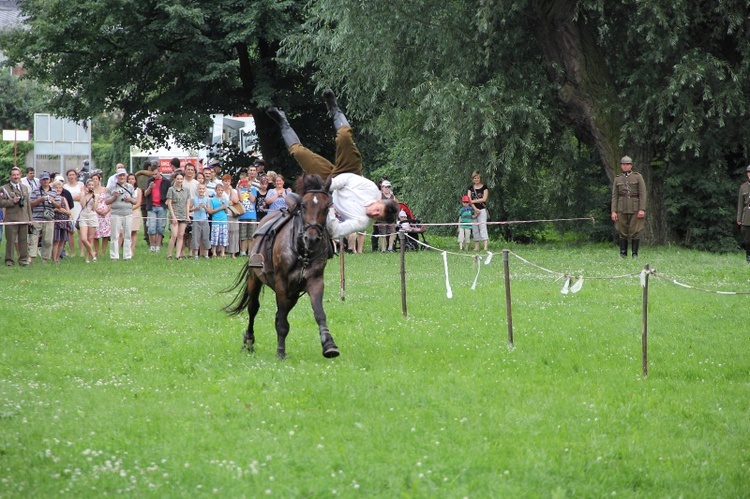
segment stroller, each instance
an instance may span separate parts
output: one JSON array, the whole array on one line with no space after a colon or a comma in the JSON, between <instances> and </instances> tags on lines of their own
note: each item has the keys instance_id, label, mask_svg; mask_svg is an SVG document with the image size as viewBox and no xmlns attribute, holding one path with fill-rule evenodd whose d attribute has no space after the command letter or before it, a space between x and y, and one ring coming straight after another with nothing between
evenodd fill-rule
<instances>
[{"instance_id":1,"label":"stroller","mask_svg":"<svg viewBox=\"0 0 750 499\"><path fill-rule=\"evenodd\" d=\"M426 248L416 241L420 241L427 244L424 234L426 227L421 224L420 220L416 218L410 207L404 203L399 202L400 209L397 224L397 229L403 229L407 236L404 241L405 250L421 250ZM400 250L400 241L397 237L394 245L394 249Z\"/></svg>"}]
</instances>

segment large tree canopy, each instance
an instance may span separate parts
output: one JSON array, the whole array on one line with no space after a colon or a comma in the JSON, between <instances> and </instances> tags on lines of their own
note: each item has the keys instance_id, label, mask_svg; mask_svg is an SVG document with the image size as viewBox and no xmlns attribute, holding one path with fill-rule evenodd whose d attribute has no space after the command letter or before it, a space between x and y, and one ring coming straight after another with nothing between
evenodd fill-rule
<instances>
[{"instance_id":1,"label":"large tree canopy","mask_svg":"<svg viewBox=\"0 0 750 499\"><path fill-rule=\"evenodd\" d=\"M276 54L280 41L299 27L303 15L296 1L261 0L250 2L223 0L204 2L189 0L160 1L156 0L20 0L19 4L26 19L22 27L2 37L2 44L12 62L21 62L30 76L50 85L56 90L51 106L60 115L79 119L97 116L106 110L122 113L126 135L144 144L150 141L162 142L172 134L182 141L195 143L207 137L211 113L251 113L255 118L261 148L270 159L281 157L278 130L261 110L273 104L289 106L309 118L298 125L309 134L312 145L327 143L319 131L319 122L324 112L304 70L278 64Z\"/></svg>"},{"instance_id":2,"label":"large tree canopy","mask_svg":"<svg viewBox=\"0 0 750 499\"><path fill-rule=\"evenodd\" d=\"M276 128L260 110L274 103L285 108L307 146L330 155L330 135L317 94L324 85L338 89L359 133L369 132L365 154L379 159L368 171L371 175L386 173L401 181L402 192L425 214L441 220L451 217L472 170L481 169L492 191L490 207L493 218L521 219L588 214L607 219L607 194L621 155L630 154L646 178L650 196L646 237L653 243L676 239L698 247L729 248L734 246L732 216L736 182L748 159L750 99L750 3L746 0L677 0L667 3L655 0L423 0L416 2L321 0L301 1L177 0L19 0L27 19L25 28L1 39L12 61L23 62L31 75L56 87L55 110L69 117L84 118L109 110L122 111L129 135L162 138L176 130L198 139L209 112L251 112L256 118L261 148L267 158L294 169L280 142ZM286 58L277 57L282 46Z\"/></svg>"},{"instance_id":3,"label":"large tree canopy","mask_svg":"<svg viewBox=\"0 0 750 499\"><path fill-rule=\"evenodd\" d=\"M517 213L517 191L539 184L538 200L553 189L569 189L571 184L555 172L563 171L566 177L578 175L588 168L586 149L593 151L608 184L623 153L634 157L650 188L649 237L659 243L675 235L686 242L697 236L709 244L718 239L731 242L732 181L748 156L750 88L750 4L745 0L731 0L714 3L700 0L658 1L495 0L410 2L313 0L306 31L288 40L285 47L293 60L318 64L318 79L343 88L360 115L371 120L379 134L391 145L392 161L401 165L406 179L446 177L452 190L421 191L423 182L406 182L426 210L467 183L469 171L478 167L489 174L496 208L508 214ZM572 132L583 149L571 148L566 136Z\"/></svg>"}]
</instances>

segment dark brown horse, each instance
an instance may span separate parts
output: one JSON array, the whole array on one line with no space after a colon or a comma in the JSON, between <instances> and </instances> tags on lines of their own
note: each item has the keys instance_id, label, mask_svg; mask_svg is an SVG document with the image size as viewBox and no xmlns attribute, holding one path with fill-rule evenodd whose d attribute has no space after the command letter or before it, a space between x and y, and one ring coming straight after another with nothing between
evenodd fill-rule
<instances>
[{"instance_id":1,"label":"dark brown horse","mask_svg":"<svg viewBox=\"0 0 750 499\"><path fill-rule=\"evenodd\" d=\"M242 286L233 302L224 309L231 315L238 315L247 308L249 315L249 323L244 336L244 347L253 353L255 340L254 331L254 321L260 306L259 295L264 283L275 291L277 308L275 323L277 335L277 356L282 359L286 357L285 340L289 330L288 315L302 294L307 293L310 297L315 319L318 325L323 354L327 358L337 357L340 353L329 331L322 302L324 291L324 271L330 252L330 239L325 225L330 203L330 180L325 184L319 175L303 175L296 183L295 190L300 197L288 196L289 211L278 216L267 215L259 226L258 232L254 237L249 259L229 291Z\"/></svg>"}]
</instances>

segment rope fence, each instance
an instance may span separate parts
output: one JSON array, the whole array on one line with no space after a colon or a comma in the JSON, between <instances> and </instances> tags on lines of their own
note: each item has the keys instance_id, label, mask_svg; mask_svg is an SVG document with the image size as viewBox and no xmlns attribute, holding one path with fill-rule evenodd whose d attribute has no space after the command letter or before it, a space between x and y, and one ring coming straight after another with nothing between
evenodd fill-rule
<instances>
[{"instance_id":1,"label":"rope fence","mask_svg":"<svg viewBox=\"0 0 750 499\"><path fill-rule=\"evenodd\" d=\"M508 343L509 348L514 348L514 337L512 315L511 282L509 266L509 256L513 255L517 260L540 271L557 277L556 281L565 280L561 293L566 295L570 293L575 293L581 290L584 280L612 280L638 277L642 288L642 324L641 335L642 357L642 375L644 379L648 377L648 307L649 277L653 276L682 288L691 290L720 295L750 295L750 291L731 291L712 289L686 284L675 278L669 277L650 268L648 264L639 272L606 276L590 276L583 273L575 274L570 272L549 269L527 259L508 249L503 249L503 257ZM475 290L481 267L482 255L468 255L447 251L425 243L399 230L398 234L401 241L401 259L402 303L403 315L407 316L406 301L405 260L405 247L404 243L407 238L424 248L441 253L445 271L445 277L446 295L449 300L453 297L453 291L450 284L448 270L448 255L472 258L477 265L477 273L470 289ZM490 265L493 254L488 251L483 265ZM578 279L573 283L574 278Z\"/></svg>"}]
</instances>

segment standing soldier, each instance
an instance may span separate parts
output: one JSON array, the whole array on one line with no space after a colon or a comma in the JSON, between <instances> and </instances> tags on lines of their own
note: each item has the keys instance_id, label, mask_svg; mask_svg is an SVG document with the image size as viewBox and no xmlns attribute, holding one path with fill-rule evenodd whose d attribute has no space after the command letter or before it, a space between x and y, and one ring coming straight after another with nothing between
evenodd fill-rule
<instances>
[{"instance_id":1,"label":"standing soldier","mask_svg":"<svg viewBox=\"0 0 750 499\"><path fill-rule=\"evenodd\" d=\"M29 262L27 250L27 237L31 221L30 200L30 193L21 180L21 170L14 166L10 171L10 182L0 189L0 207L5 209L5 222L10 223L6 227L6 239L5 266L14 266L13 250L18 242L18 262L20 266L27 266Z\"/></svg>"},{"instance_id":2,"label":"standing soldier","mask_svg":"<svg viewBox=\"0 0 750 499\"><path fill-rule=\"evenodd\" d=\"M746 169L748 181L742 184L739 190L737 213L737 223L741 228L745 246L747 263L750 263L750 165Z\"/></svg>"},{"instance_id":3,"label":"standing soldier","mask_svg":"<svg viewBox=\"0 0 750 499\"><path fill-rule=\"evenodd\" d=\"M612 189L611 206L611 217L619 234L620 257L627 258L628 238L632 240L632 257L637 259L639 247L639 236L645 225L646 187L642 176L637 172L632 172L633 161L629 156L624 156L621 160L621 169L623 173L615 178ZM747 222L750 226L750 216Z\"/></svg>"}]
</instances>

